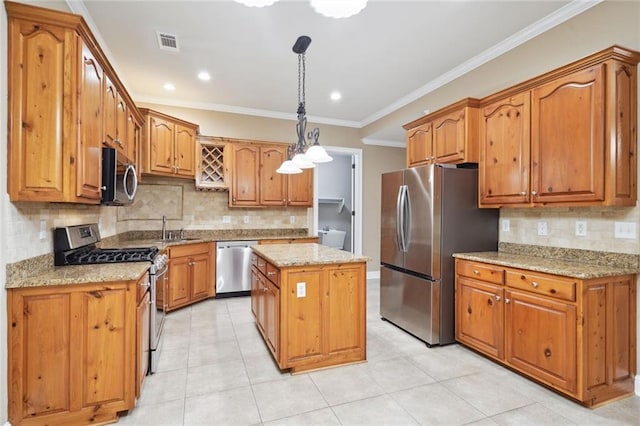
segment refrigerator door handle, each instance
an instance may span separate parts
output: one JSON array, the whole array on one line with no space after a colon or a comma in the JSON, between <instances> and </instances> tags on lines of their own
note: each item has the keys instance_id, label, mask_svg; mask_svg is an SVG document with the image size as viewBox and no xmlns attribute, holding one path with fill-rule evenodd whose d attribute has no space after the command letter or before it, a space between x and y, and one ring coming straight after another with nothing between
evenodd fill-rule
<instances>
[{"instance_id":1,"label":"refrigerator door handle","mask_svg":"<svg viewBox=\"0 0 640 426\"><path fill-rule=\"evenodd\" d=\"M409 187L406 185L404 185L403 208L403 213L404 217L403 222L404 227L403 232L403 238L404 250L407 251L410 242L411 234L411 223L412 219L411 212L411 201L409 195Z\"/></svg>"},{"instance_id":2,"label":"refrigerator door handle","mask_svg":"<svg viewBox=\"0 0 640 426\"><path fill-rule=\"evenodd\" d=\"M407 248L407 240L406 242L407 234L406 222L407 216L407 189L408 189L406 185L400 186L398 204L398 223L399 246L401 251L406 252Z\"/></svg>"},{"instance_id":3,"label":"refrigerator door handle","mask_svg":"<svg viewBox=\"0 0 640 426\"><path fill-rule=\"evenodd\" d=\"M402 231L402 199L403 187L402 185L398 187L396 206L396 241L399 249L403 252L402 235L401 237Z\"/></svg>"}]
</instances>

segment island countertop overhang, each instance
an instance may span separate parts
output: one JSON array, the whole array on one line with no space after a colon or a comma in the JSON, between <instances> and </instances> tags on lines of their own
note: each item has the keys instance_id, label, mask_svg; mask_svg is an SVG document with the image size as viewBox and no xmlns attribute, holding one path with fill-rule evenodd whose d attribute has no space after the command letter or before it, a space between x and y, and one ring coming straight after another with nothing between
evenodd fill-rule
<instances>
[{"instance_id":1,"label":"island countertop overhang","mask_svg":"<svg viewBox=\"0 0 640 426\"><path fill-rule=\"evenodd\" d=\"M252 248L256 253L263 257L277 267L281 268L311 265L336 264L349 263L358 263L370 261L369 257L357 255L346 251L314 243L301 243L299 244L283 244L253 245Z\"/></svg>"}]
</instances>

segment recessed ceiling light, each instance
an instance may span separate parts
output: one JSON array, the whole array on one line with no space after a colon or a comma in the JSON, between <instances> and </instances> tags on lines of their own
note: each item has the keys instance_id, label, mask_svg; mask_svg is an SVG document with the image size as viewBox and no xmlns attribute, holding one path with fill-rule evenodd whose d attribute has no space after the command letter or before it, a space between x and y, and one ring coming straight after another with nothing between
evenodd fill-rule
<instances>
[{"instance_id":1,"label":"recessed ceiling light","mask_svg":"<svg viewBox=\"0 0 640 426\"><path fill-rule=\"evenodd\" d=\"M205 71L202 71L198 73L198 78L203 81L208 81L212 78L211 77L209 73Z\"/></svg>"},{"instance_id":2,"label":"recessed ceiling light","mask_svg":"<svg viewBox=\"0 0 640 426\"><path fill-rule=\"evenodd\" d=\"M340 92L335 91L330 94L330 96L331 100L336 101L340 100L342 96Z\"/></svg>"},{"instance_id":3,"label":"recessed ceiling light","mask_svg":"<svg viewBox=\"0 0 640 426\"><path fill-rule=\"evenodd\" d=\"M164 90L173 91L175 90L175 86L172 83L168 82L163 85Z\"/></svg>"}]
</instances>

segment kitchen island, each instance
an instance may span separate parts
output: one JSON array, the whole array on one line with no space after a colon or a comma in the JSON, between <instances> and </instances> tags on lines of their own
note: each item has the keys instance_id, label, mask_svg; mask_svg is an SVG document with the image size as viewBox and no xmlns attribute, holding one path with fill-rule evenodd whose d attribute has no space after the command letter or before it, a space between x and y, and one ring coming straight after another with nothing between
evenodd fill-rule
<instances>
[{"instance_id":1,"label":"kitchen island","mask_svg":"<svg viewBox=\"0 0 640 426\"><path fill-rule=\"evenodd\" d=\"M292 373L366 361L366 267L367 257L357 256L351 253L317 244L269 244L253 246L251 274L252 278L251 307L257 326L280 369L291 369Z\"/></svg>"}]
</instances>

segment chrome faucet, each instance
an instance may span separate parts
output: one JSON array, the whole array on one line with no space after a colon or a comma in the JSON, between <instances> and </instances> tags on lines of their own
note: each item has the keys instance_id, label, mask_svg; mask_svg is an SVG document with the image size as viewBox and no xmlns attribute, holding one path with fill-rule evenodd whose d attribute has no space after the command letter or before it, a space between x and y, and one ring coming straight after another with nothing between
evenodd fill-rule
<instances>
[{"instance_id":1,"label":"chrome faucet","mask_svg":"<svg viewBox=\"0 0 640 426\"><path fill-rule=\"evenodd\" d=\"M167 221L166 216L163 215L162 218L162 239L163 241L166 240L166 223Z\"/></svg>"}]
</instances>

